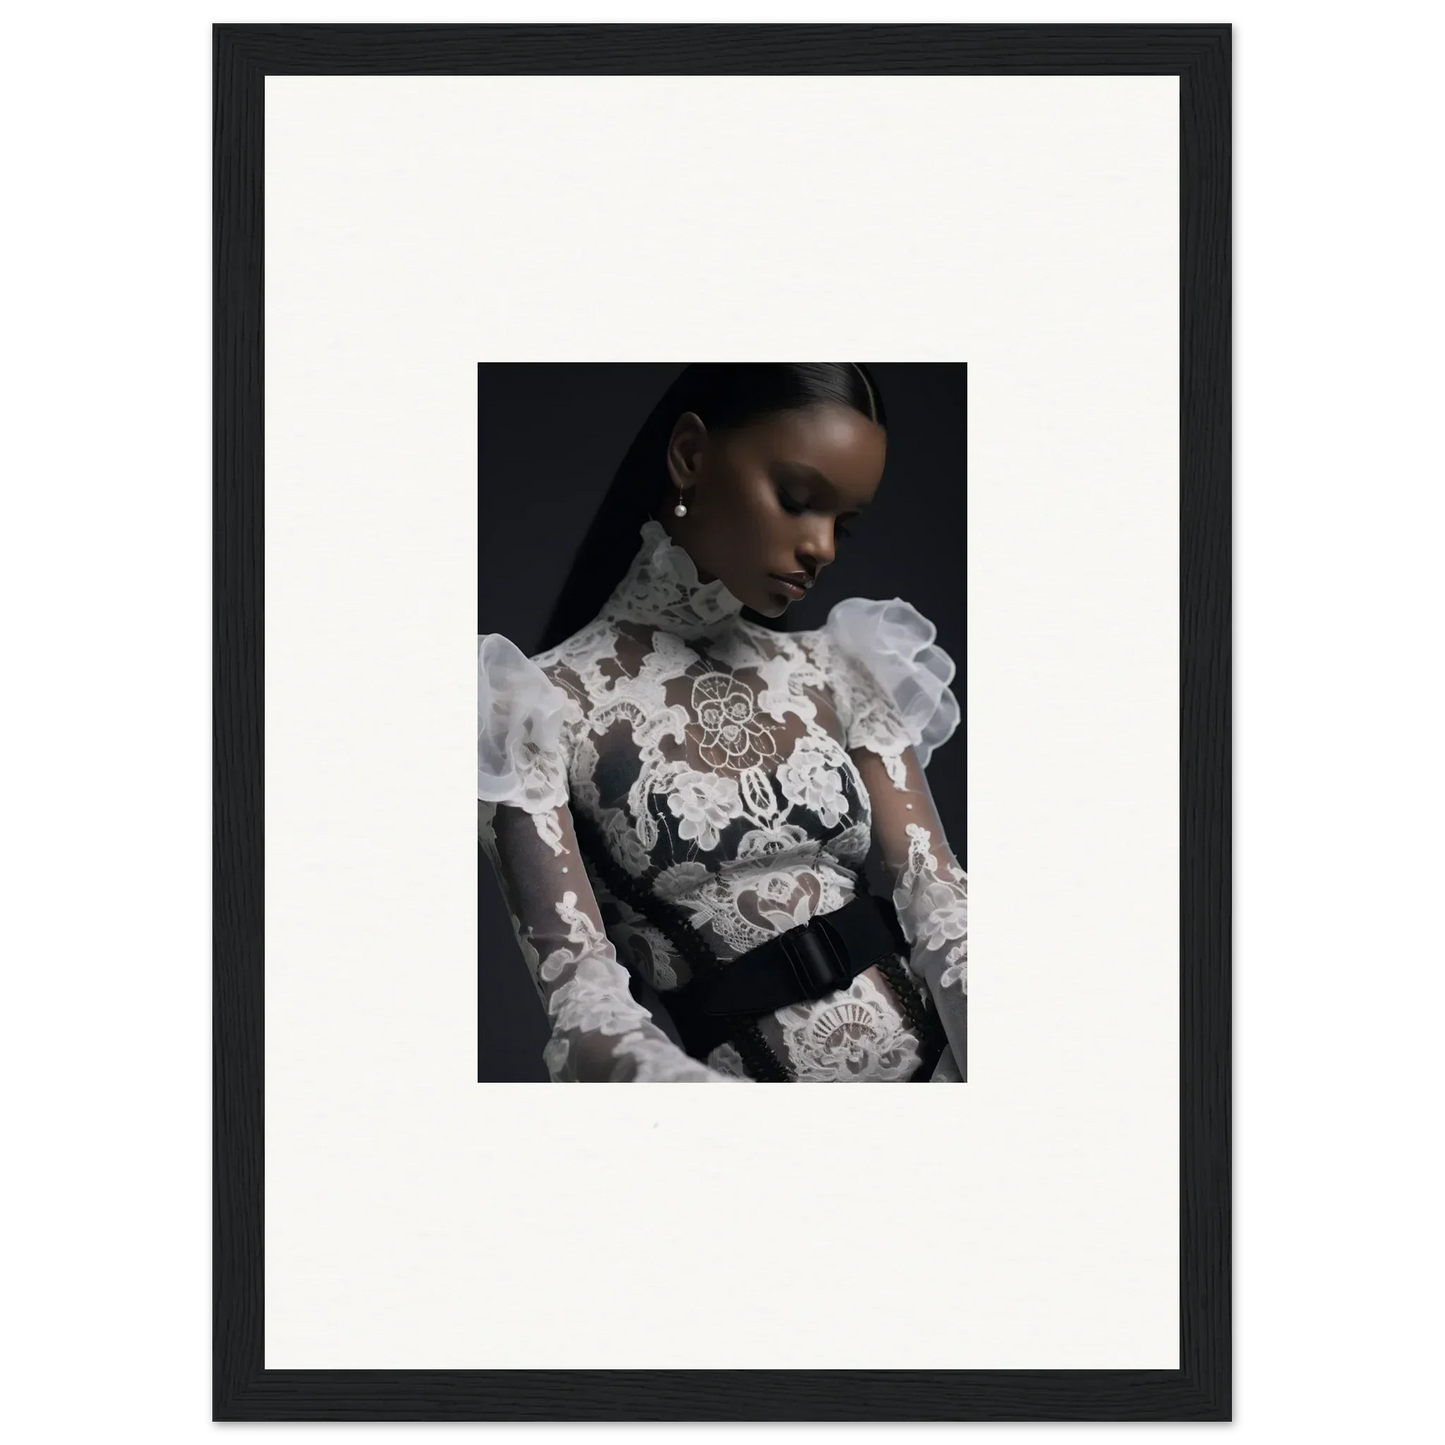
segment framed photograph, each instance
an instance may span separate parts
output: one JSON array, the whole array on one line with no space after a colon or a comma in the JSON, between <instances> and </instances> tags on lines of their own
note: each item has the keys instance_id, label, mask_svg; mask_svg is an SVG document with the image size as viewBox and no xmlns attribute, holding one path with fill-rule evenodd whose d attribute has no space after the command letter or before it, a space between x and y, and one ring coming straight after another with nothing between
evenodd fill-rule
<instances>
[{"instance_id":1,"label":"framed photograph","mask_svg":"<svg viewBox=\"0 0 1445 1445\"><path fill-rule=\"evenodd\" d=\"M483 24L214 26L214 1418L218 1420L1226 1420L1230 1418L1230 26L1224 25ZM551 1089L548 1083L802 1084L803 1088ZM835 1090L808 1084L950 1082L952 1090ZM477 811L465 794L476 698Z\"/></svg>"},{"instance_id":2,"label":"framed photograph","mask_svg":"<svg viewBox=\"0 0 1445 1445\"><path fill-rule=\"evenodd\" d=\"M966 1077L966 586L966 366L952 363L534 363L482 365L478 381L479 877L478 1072L479 1081L664 1082L963 1082Z\"/></svg>"}]
</instances>

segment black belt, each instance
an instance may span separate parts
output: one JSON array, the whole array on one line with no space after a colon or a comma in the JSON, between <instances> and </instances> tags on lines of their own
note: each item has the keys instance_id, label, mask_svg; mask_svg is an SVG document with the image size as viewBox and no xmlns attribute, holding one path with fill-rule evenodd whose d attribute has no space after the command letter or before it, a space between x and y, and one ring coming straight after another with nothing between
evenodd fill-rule
<instances>
[{"instance_id":1,"label":"black belt","mask_svg":"<svg viewBox=\"0 0 1445 1445\"><path fill-rule=\"evenodd\" d=\"M732 961L714 978L695 978L681 988L658 992L689 1054L700 1059L733 1036L741 1023L793 1003L820 998L841 988L883 956L909 948L890 899L863 892L841 908L773 937Z\"/></svg>"}]
</instances>

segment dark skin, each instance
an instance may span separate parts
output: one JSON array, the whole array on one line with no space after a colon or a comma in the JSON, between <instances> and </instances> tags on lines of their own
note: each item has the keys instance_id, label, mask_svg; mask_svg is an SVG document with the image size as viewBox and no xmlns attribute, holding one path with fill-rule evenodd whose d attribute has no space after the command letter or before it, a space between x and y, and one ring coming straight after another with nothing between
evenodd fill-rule
<instances>
[{"instance_id":1,"label":"dark skin","mask_svg":"<svg viewBox=\"0 0 1445 1445\"><path fill-rule=\"evenodd\" d=\"M835 558L838 542L865 511L881 483L886 451L886 431L862 413L842 404L825 403L757 418L736 430L711 433L695 412L684 412L674 425L666 457L672 484L655 517L692 558L702 582L718 579L746 605L764 616L780 616L797 596L771 574L806 574L797 580L813 582ZM680 494L688 509L685 518L673 515Z\"/></svg>"}]
</instances>

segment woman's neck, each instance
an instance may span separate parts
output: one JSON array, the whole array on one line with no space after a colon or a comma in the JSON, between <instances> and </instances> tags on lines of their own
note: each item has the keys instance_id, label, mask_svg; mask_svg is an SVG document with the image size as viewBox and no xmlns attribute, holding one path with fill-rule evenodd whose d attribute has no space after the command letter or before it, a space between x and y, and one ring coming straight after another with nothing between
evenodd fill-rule
<instances>
[{"instance_id":1,"label":"woman's neck","mask_svg":"<svg viewBox=\"0 0 1445 1445\"><path fill-rule=\"evenodd\" d=\"M649 517L639 530L640 543L624 576L598 614L605 619L642 622L686 638L711 635L734 625L744 605L719 579L701 574L688 551L670 535L661 519Z\"/></svg>"}]
</instances>

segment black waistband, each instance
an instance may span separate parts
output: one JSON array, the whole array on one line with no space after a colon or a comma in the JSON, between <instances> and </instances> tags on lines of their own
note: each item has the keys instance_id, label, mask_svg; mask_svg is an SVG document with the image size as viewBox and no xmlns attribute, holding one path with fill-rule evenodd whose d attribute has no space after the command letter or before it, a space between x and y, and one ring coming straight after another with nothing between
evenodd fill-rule
<instances>
[{"instance_id":1,"label":"black waistband","mask_svg":"<svg viewBox=\"0 0 1445 1445\"><path fill-rule=\"evenodd\" d=\"M734 1034L742 1022L803 1000L820 998L845 986L857 975L888 954L908 949L891 900L866 892L832 913L813 917L809 922L768 940L728 963L715 978L693 980L679 989L659 992L688 1053L700 1059Z\"/></svg>"}]
</instances>

